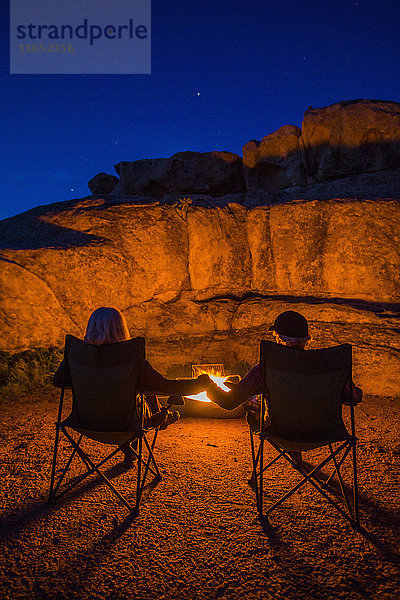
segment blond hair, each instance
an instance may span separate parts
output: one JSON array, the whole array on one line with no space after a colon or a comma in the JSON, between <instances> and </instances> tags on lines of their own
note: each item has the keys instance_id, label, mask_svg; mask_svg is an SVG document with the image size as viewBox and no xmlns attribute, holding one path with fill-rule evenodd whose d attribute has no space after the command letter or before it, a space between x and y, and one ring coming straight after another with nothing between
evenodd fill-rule
<instances>
[{"instance_id":1,"label":"blond hair","mask_svg":"<svg viewBox=\"0 0 400 600\"><path fill-rule=\"evenodd\" d=\"M100 307L93 312L89 319L85 333L84 342L96 345L114 343L130 339L129 331L124 317L118 309L105 307Z\"/></svg>"}]
</instances>

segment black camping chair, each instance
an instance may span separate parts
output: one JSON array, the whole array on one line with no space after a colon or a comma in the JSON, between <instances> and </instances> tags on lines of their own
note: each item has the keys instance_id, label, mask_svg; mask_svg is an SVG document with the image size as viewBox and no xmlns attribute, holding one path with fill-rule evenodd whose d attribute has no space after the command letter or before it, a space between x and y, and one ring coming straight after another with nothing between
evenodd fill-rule
<instances>
[{"instance_id":1,"label":"black camping chair","mask_svg":"<svg viewBox=\"0 0 400 600\"><path fill-rule=\"evenodd\" d=\"M85 343L70 335L66 335L64 358L64 379L61 391L57 422L53 460L52 464L49 502L54 503L91 474L97 473L113 492L132 513L138 513L140 501L149 471L154 477L154 483L162 478L153 453L159 429L154 430L151 442L146 439L147 432L144 428L144 398L141 383L145 357L145 341L143 337L117 343L98 346ZM121 450L116 448L96 464L89 455L84 443L87 438L108 445L119 445L136 440L137 469L135 501L132 503L126 499L100 469ZM60 434L64 435L71 447L71 452L64 466L56 473L57 460L59 452ZM82 462L87 470L65 484L65 477L73 461L77 456ZM62 418L65 387L72 387L72 412L67 418Z\"/></svg>"},{"instance_id":2,"label":"black camping chair","mask_svg":"<svg viewBox=\"0 0 400 600\"><path fill-rule=\"evenodd\" d=\"M260 518L266 517L295 492L307 483L312 485L341 515L354 524L359 524L354 403L346 398L350 411L350 434L341 418L346 383L349 382L351 399L352 365L352 346L347 344L325 349L304 351L267 341L261 341L260 362L265 388L262 396L260 422L257 428L249 418L253 468L253 472L249 483L255 488L257 507ZM301 474L302 480L272 504L263 513L264 473L280 458L286 459L287 465L291 466ZM316 467L309 468L292 453L304 452L326 446L329 454ZM352 499L346 488L340 468L350 453L352 460ZM265 464L264 442L268 442L277 453L272 460ZM342 498L338 500L332 485L336 474ZM333 470L324 481L321 476L321 469L327 466L333 466ZM259 448L255 449L254 436L259 437Z\"/></svg>"}]
</instances>

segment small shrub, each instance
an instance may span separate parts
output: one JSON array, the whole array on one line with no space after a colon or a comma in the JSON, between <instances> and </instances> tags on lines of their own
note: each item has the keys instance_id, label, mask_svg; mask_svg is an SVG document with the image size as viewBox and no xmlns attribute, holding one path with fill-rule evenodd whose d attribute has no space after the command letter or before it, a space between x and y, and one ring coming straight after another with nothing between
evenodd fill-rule
<instances>
[{"instance_id":1,"label":"small shrub","mask_svg":"<svg viewBox=\"0 0 400 600\"><path fill-rule=\"evenodd\" d=\"M52 383L52 375L56 370L63 357L63 349L55 347L43 348L32 349L19 353L13 354L5 352L0 352L0 396L9 398L13 394L21 394L24 390L47 385Z\"/></svg>"},{"instance_id":2,"label":"small shrub","mask_svg":"<svg viewBox=\"0 0 400 600\"><path fill-rule=\"evenodd\" d=\"M9 353L2 351L0 351L0 387L6 384L8 380L9 360Z\"/></svg>"}]
</instances>

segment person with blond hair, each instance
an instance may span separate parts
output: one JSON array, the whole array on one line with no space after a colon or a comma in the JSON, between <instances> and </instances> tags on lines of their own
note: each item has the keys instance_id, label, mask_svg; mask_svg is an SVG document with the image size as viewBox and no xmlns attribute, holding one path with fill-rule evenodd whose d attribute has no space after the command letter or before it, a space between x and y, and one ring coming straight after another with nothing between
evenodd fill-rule
<instances>
[{"instance_id":1,"label":"person with blond hair","mask_svg":"<svg viewBox=\"0 0 400 600\"><path fill-rule=\"evenodd\" d=\"M93 312L89 318L84 339L84 342L95 345L99 345L128 340L130 336L126 321L123 315L118 309L105 307L100 307Z\"/></svg>"},{"instance_id":2,"label":"person with blond hair","mask_svg":"<svg viewBox=\"0 0 400 600\"><path fill-rule=\"evenodd\" d=\"M205 390L210 381L207 375L200 375L197 379L181 380L170 380L165 378L152 367L149 362L145 361L143 374L142 385L149 414L145 416L145 429L156 428L165 429L179 419L180 415L178 411L170 411L160 406L156 394L164 394L170 396L185 396L199 393ZM108 307L100 307L93 312L89 319L83 341L97 346L105 344L110 344L128 340L131 338L124 315L117 309ZM127 443L119 446L124 455L123 465L128 468L132 467L137 454L131 444ZM61 387L64 381L65 364L63 360L54 376L54 385Z\"/></svg>"}]
</instances>

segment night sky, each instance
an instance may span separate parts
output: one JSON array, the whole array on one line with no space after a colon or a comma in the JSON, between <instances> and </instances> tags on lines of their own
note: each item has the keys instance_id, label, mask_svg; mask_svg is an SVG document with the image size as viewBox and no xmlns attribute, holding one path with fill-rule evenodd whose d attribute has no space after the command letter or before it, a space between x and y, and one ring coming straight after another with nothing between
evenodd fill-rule
<instances>
[{"instance_id":1,"label":"night sky","mask_svg":"<svg viewBox=\"0 0 400 600\"><path fill-rule=\"evenodd\" d=\"M400 101L400 3L396 0L323 1L273 0L152 0L152 75L9 75L9 26L8 1L1 4L1 130L1 219L17 214L35 206L89 195L87 181L98 172L114 173L114 163L144 158L167 157L179 151L192 150L196 151L227 150L242 154L242 146L252 138L259 139L286 124L301 125L303 113L309 106L320 107L342 100L365 98Z\"/></svg>"}]
</instances>

